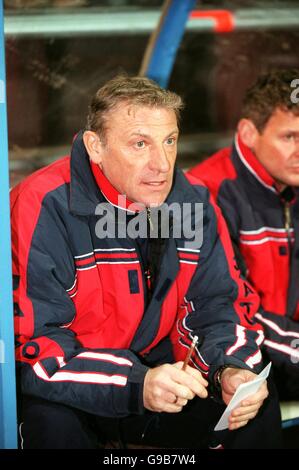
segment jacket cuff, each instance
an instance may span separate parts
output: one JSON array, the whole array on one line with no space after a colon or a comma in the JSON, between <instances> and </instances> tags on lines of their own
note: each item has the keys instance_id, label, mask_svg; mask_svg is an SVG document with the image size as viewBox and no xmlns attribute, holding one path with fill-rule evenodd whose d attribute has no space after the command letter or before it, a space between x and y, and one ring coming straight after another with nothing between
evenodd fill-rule
<instances>
[{"instance_id":1,"label":"jacket cuff","mask_svg":"<svg viewBox=\"0 0 299 470\"><path fill-rule=\"evenodd\" d=\"M130 413L138 414L142 414L146 411L143 405L143 393L144 381L145 375L149 368L141 363L134 363L134 364L128 377L128 384L130 389L129 402L129 409Z\"/></svg>"}]
</instances>

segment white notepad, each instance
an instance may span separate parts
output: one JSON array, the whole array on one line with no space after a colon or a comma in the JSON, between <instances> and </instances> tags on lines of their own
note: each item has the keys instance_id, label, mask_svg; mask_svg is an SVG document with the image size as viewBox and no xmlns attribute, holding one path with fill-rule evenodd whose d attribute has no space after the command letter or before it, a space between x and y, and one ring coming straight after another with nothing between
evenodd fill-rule
<instances>
[{"instance_id":1,"label":"white notepad","mask_svg":"<svg viewBox=\"0 0 299 470\"><path fill-rule=\"evenodd\" d=\"M272 362L270 362L260 373L255 379L249 382L244 383L240 384L222 415L220 419L213 430L220 431L228 428L228 419L231 413L243 400L256 393L260 387L262 383L266 380L269 374Z\"/></svg>"}]
</instances>

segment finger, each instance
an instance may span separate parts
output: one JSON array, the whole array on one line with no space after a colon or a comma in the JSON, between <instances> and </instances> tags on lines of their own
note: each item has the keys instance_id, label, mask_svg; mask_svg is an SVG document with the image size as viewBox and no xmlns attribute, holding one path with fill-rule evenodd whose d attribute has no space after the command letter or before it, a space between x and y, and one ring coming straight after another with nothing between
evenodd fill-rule
<instances>
[{"instance_id":1,"label":"finger","mask_svg":"<svg viewBox=\"0 0 299 470\"><path fill-rule=\"evenodd\" d=\"M269 394L266 383L265 385L264 383L263 386L259 389L257 393L249 397L241 403L242 406L246 406L253 405L265 400L268 396Z\"/></svg>"},{"instance_id":2,"label":"finger","mask_svg":"<svg viewBox=\"0 0 299 470\"><path fill-rule=\"evenodd\" d=\"M236 417L239 416L243 416L247 414L254 413L252 412L258 411L263 402L262 402L257 403L257 404L245 407L242 406L237 408L238 409L233 410L232 415L232 416Z\"/></svg>"},{"instance_id":3,"label":"finger","mask_svg":"<svg viewBox=\"0 0 299 470\"><path fill-rule=\"evenodd\" d=\"M252 419L257 415L257 411L254 411L254 412L246 414L241 416L235 417L230 416L229 421L229 422L233 424L238 423L245 421L247 421L247 422Z\"/></svg>"},{"instance_id":4,"label":"finger","mask_svg":"<svg viewBox=\"0 0 299 470\"><path fill-rule=\"evenodd\" d=\"M165 401L173 402L174 401L173 396L189 400L193 399L195 395L193 391L189 388L183 385L179 384L175 382L171 382L167 383L167 388L166 393L172 395L172 398L168 399L166 398L165 394L163 394L163 398L165 398Z\"/></svg>"},{"instance_id":5,"label":"finger","mask_svg":"<svg viewBox=\"0 0 299 470\"><path fill-rule=\"evenodd\" d=\"M190 375L200 382L203 386L207 387L208 385L208 381L202 376L201 372L193 367L187 365L187 366L184 371L185 372L189 375ZM180 370L182 370L183 362L181 361L173 365Z\"/></svg>"},{"instance_id":6,"label":"finger","mask_svg":"<svg viewBox=\"0 0 299 470\"><path fill-rule=\"evenodd\" d=\"M237 423L229 424L229 427L228 427L230 431L232 431L240 428L245 426L248 422L249 421L244 421Z\"/></svg>"},{"instance_id":7,"label":"finger","mask_svg":"<svg viewBox=\"0 0 299 470\"><path fill-rule=\"evenodd\" d=\"M204 377L201 372L193 367L189 366L188 365L184 371L191 375L195 378L199 380L201 384L205 386L206 387L209 385L207 380Z\"/></svg>"},{"instance_id":8,"label":"finger","mask_svg":"<svg viewBox=\"0 0 299 470\"><path fill-rule=\"evenodd\" d=\"M166 392L162 392L160 397L163 402L171 403L175 403L176 402L178 397L174 394L176 393Z\"/></svg>"},{"instance_id":9,"label":"finger","mask_svg":"<svg viewBox=\"0 0 299 470\"><path fill-rule=\"evenodd\" d=\"M268 393L260 395L258 395L250 397L247 399L241 402L241 406L245 407L248 406L253 406L263 402L268 396Z\"/></svg>"},{"instance_id":10,"label":"finger","mask_svg":"<svg viewBox=\"0 0 299 470\"><path fill-rule=\"evenodd\" d=\"M183 407L182 405L179 405L175 403L171 404L169 403L165 403L163 407L163 412L172 413L177 413L182 411Z\"/></svg>"},{"instance_id":11,"label":"finger","mask_svg":"<svg viewBox=\"0 0 299 470\"><path fill-rule=\"evenodd\" d=\"M201 384L197 382L189 382L189 386L192 393L193 393L193 397L196 395L201 398L207 398L208 394L208 393L205 387Z\"/></svg>"},{"instance_id":12,"label":"finger","mask_svg":"<svg viewBox=\"0 0 299 470\"><path fill-rule=\"evenodd\" d=\"M182 372L182 376L180 373L182 371L177 371L176 370L177 374L171 378L173 379L164 384L167 386L167 390L179 397L184 398L189 400L193 399L196 394L202 398L206 398L207 394L206 388L196 380L192 377Z\"/></svg>"},{"instance_id":13,"label":"finger","mask_svg":"<svg viewBox=\"0 0 299 470\"><path fill-rule=\"evenodd\" d=\"M186 399L184 399L177 397L174 403L175 404L178 406L183 407L188 403L188 400Z\"/></svg>"},{"instance_id":14,"label":"finger","mask_svg":"<svg viewBox=\"0 0 299 470\"><path fill-rule=\"evenodd\" d=\"M247 399L243 401L240 403L240 407L244 407L243 408L251 406L255 406L260 407L261 405L267 397L268 395L264 396L260 396L255 399Z\"/></svg>"},{"instance_id":15,"label":"finger","mask_svg":"<svg viewBox=\"0 0 299 470\"><path fill-rule=\"evenodd\" d=\"M188 403L189 399L183 398L180 397L172 393L168 392L164 394L162 392L161 396L161 400L166 403L176 404L180 406L184 406Z\"/></svg>"},{"instance_id":16,"label":"finger","mask_svg":"<svg viewBox=\"0 0 299 470\"><path fill-rule=\"evenodd\" d=\"M177 370L175 376L173 376L173 380L178 383L183 384L187 387L196 395L197 395L202 398L206 398L208 394L207 390L206 389L206 385L203 385L202 380L204 380L204 383L207 384L207 380L206 382L201 376L201 378L200 382L197 377L198 376L194 377L193 375L181 370Z\"/></svg>"},{"instance_id":17,"label":"finger","mask_svg":"<svg viewBox=\"0 0 299 470\"><path fill-rule=\"evenodd\" d=\"M160 409L161 407L162 411L169 412L180 412L184 406L188 403L188 400L187 399L183 399L179 397L174 397L173 401L171 402L162 400L160 404Z\"/></svg>"}]
</instances>

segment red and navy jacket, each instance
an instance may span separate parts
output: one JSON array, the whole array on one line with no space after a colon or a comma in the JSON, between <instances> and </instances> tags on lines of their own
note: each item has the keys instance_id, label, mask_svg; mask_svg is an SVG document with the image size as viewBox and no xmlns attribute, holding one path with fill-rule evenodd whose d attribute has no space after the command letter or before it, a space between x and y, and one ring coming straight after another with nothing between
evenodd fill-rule
<instances>
[{"instance_id":1,"label":"red and navy jacket","mask_svg":"<svg viewBox=\"0 0 299 470\"><path fill-rule=\"evenodd\" d=\"M266 337L264 345L271 350L275 361L283 361L292 368L295 361L290 361L290 357L299 358L299 353L295 346L291 347L292 341L299 338L299 213L298 189L289 187L280 193L274 181L252 152L241 140L238 134L233 146L221 150L191 170L189 174L199 178L208 186L217 203L221 208L228 225L233 244L237 248L239 265L243 267L248 279L260 296L262 307L256 317L264 327Z\"/></svg>"},{"instance_id":2,"label":"red and navy jacket","mask_svg":"<svg viewBox=\"0 0 299 470\"><path fill-rule=\"evenodd\" d=\"M16 349L22 392L78 408L97 415L119 417L144 411L142 396L144 377L151 357L156 364L164 362L158 348L166 340L171 346L173 360L182 360L196 333L201 340L192 357L192 364L211 379L220 365L229 364L258 371L262 360L259 346L263 338L262 329L252 320L259 304L258 298L241 278L235 264L227 230L219 211L209 200L209 191L191 176L189 182L180 170L175 171L173 186L166 203L203 203L203 245L187 249L185 237L167 239L158 277L151 300L145 305L146 284L141 258L136 241L128 237L100 238L96 237L97 205L104 202L116 207L118 194L98 168L92 170L80 132L74 141L71 154L36 172L12 190L11 201ZM127 207L118 207L121 212Z\"/></svg>"}]
</instances>

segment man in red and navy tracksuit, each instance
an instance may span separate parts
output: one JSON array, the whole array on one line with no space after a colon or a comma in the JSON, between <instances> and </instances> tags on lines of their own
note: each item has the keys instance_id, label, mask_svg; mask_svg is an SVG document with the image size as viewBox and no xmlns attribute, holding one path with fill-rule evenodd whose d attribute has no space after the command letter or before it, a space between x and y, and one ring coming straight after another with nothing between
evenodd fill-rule
<instances>
[{"instance_id":1,"label":"man in red and navy tracksuit","mask_svg":"<svg viewBox=\"0 0 299 470\"><path fill-rule=\"evenodd\" d=\"M121 76L111 80L98 90L91 103L86 129L75 137L70 155L33 174L13 190L11 196L15 311L16 353L22 401L20 408L20 445L24 448L95 448L111 439L135 445L200 448L209 446L211 432L239 384L253 380L262 367L260 347L263 340L262 328L252 320L259 303L258 297L242 278L235 264L227 230L219 211L210 200L208 190L192 177L188 178L175 168L178 134L178 116L182 103L179 97L145 78ZM221 445L230 448L278 447L280 437L280 416L275 392L264 382L256 393L242 402L229 416L229 428L221 438ZM183 362L196 335L199 341L184 369ZM161 206L172 207L173 211L159 212Z\"/></svg>"},{"instance_id":2,"label":"man in red and navy tracksuit","mask_svg":"<svg viewBox=\"0 0 299 470\"><path fill-rule=\"evenodd\" d=\"M240 267L261 298L261 307L255 317L264 329L266 338L263 344L264 350L274 366L275 378L282 399L299 399L299 202L298 197L299 175L299 70L283 70L262 76L246 94L237 133L232 147L223 149L190 171L192 175L201 178L209 188L226 219Z\"/></svg>"}]
</instances>

